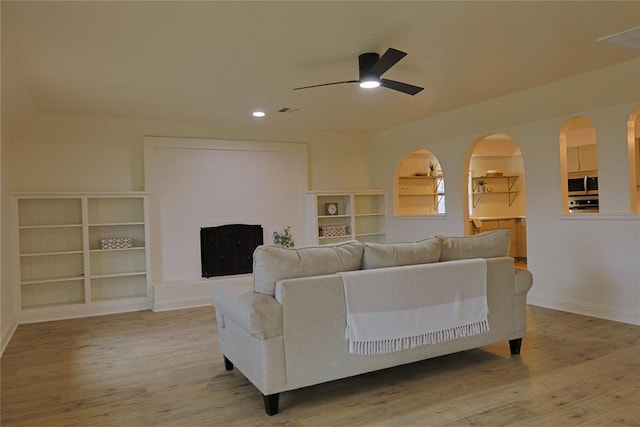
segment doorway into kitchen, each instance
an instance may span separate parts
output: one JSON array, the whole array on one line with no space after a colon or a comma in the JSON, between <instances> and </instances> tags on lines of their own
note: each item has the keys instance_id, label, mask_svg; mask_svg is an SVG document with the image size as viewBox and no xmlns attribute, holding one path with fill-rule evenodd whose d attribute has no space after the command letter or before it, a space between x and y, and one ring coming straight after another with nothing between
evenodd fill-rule
<instances>
[{"instance_id":1,"label":"doorway into kitchen","mask_svg":"<svg viewBox=\"0 0 640 427\"><path fill-rule=\"evenodd\" d=\"M517 264L526 265L527 258L525 176L523 157L519 146L509 135L496 133L478 139L472 145L467 156L467 172L466 189L468 208L465 214L466 234L471 235L479 234L497 229L508 229L512 235L509 255L515 259Z\"/></svg>"}]
</instances>

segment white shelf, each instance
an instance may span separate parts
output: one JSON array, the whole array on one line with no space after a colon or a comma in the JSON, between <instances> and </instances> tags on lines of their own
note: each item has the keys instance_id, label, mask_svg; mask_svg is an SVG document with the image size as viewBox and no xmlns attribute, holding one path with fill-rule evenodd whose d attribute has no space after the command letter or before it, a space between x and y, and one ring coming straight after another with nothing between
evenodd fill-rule
<instances>
[{"instance_id":1,"label":"white shelf","mask_svg":"<svg viewBox=\"0 0 640 427\"><path fill-rule=\"evenodd\" d=\"M73 281L84 280L84 276L79 276L63 277L32 280L29 280L21 282L21 286L28 285L40 284L55 283Z\"/></svg>"},{"instance_id":2,"label":"white shelf","mask_svg":"<svg viewBox=\"0 0 640 427\"><path fill-rule=\"evenodd\" d=\"M32 257L49 256L64 255L83 254L83 250L76 250L72 251L68 251L50 252L28 253L24 253L20 254L20 257Z\"/></svg>"},{"instance_id":3,"label":"white shelf","mask_svg":"<svg viewBox=\"0 0 640 427\"><path fill-rule=\"evenodd\" d=\"M102 279L107 278L124 277L135 276L146 275L146 271L136 271L132 272L126 272L118 273L106 274L90 275L91 279Z\"/></svg>"},{"instance_id":4,"label":"white shelf","mask_svg":"<svg viewBox=\"0 0 640 427\"><path fill-rule=\"evenodd\" d=\"M115 222L113 223L97 223L89 224L89 227L105 227L124 226L131 226L144 225L144 222Z\"/></svg>"},{"instance_id":5,"label":"white shelf","mask_svg":"<svg viewBox=\"0 0 640 427\"><path fill-rule=\"evenodd\" d=\"M130 248L109 249L90 249L89 252L92 253L103 253L115 252L134 251L139 250L143 250L147 249L144 246L136 247L135 246Z\"/></svg>"},{"instance_id":6,"label":"white shelf","mask_svg":"<svg viewBox=\"0 0 640 427\"><path fill-rule=\"evenodd\" d=\"M82 227L82 224L68 224L56 225L53 224L49 225L43 225L21 226L17 227L21 230L27 230L48 229L52 229L57 228L61 229L66 228L75 228Z\"/></svg>"},{"instance_id":7,"label":"white shelf","mask_svg":"<svg viewBox=\"0 0 640 427\"><path fill-rule=\"evenodd\" d=\"M358 233L357 232L356 237L367 236L377 236L384 235L387 233L381 232L372 232L370 233Z\"/></svg>"}]
</instances>

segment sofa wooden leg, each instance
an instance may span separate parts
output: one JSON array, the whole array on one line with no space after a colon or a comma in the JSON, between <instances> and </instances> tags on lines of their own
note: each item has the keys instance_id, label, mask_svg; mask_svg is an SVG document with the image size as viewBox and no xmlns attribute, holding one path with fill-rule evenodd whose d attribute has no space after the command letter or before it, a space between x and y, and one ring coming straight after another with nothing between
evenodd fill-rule
<instances>
[{"instance_id":1,"label":"sofa wooden leg","mask_svg":"<svg viewBox=\"0 0 640 427\"><path fill-rule=\"evenodd\" d=\"M266 412L270 417L278 413L279 399L279 393L268 395L263 395L264 406Z\"/></svg>"},{"instance_id":2,"label":"sofa wooden leg","mask_svg":"<svg viewBox=\"0 0 640 427\"><path fill-rule=\"evenodd\" d=\"M234 365L233 364L226 356L222 356L224 357L224 362L225 368L228 372L229 371L233 370Z\"/></svg>"},{"instance_id":3,"label":"sofa wooden leg","mask_svg":"<svg viewBox=\"0 0 640 427\"><path fill-rule=\"evenodd\" d=\"M509 343L511 354L516 355L520 354L522 342L522 338L517 338L519 339L514 339L509 341Z\"/></svg>"}]
</instances>

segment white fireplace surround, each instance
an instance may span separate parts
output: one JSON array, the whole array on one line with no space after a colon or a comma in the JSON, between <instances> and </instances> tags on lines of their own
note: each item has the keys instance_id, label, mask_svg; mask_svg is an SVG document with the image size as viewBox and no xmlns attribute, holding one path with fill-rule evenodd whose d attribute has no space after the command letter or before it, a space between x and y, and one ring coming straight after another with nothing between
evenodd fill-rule
<instances>
[{"instance_id":1,"label":"white fireplace surround","mask_svg":"<svg viewBox=\"0 0 640 427\"><path fill-rule=\"evenodd\" d=\"M151 280L154 294L153 310L157 311L206 305L210 304L208 291L216 281L251 281L251 274L203 279L201 275L199 231L201 227L217 226L232 223L262 224L264 231L264 243L271 243L273 232L291 226L297 245L306 244L305 237L308 226L304 195L308 189L307 144L252 141L236 141L189 138L155 137L144 137L145 186L149 196L149 216Z\"/></svg>"}]
</instances>

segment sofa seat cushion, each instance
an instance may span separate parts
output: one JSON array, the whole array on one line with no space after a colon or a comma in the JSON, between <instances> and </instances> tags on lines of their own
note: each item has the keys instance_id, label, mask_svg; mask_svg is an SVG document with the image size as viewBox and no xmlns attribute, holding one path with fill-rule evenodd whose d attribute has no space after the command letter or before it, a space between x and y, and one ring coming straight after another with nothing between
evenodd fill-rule
<instances>
[{"instance_id":1,"label":"sofa seat cushion","mask_svg":"<svg viewBox=\"0 0 640 427\"><path fill-rule=\"evenodd\" d=\"M446 261L475 258L485 258L504 257L509 256L510 242L510 234L509 230L500 229L472 236L457 237L437 236L441 241L441 245L440 261Z\"/></svg>"},{"instance_id":2,"label":"sofa seat cushion","mask_svg":"<svg viewBox=\"0 0 640 427\"><path fill-rule=\"evenodd\" d=\"M441 249L441 241L437 238L430 238L416 242L398 243L365 243L362 265L362 269L368 269L409 265L433 263L439 261Z\"/></svg>"},{"instance_id":3,"label":"sofa seat cushion","mask_svg":"<svg viewBox=\"0 0 640 427\"><path fill-rule=\"evenodd\" d=\"M254 261L253 265L254 285L255 292L267 295L274 296L276 283L278 280L332 274L344 271L358 270L361 265L364 248L363 244L357 241L349 241L343 243L332 245L313 246L298 248L287 248L262 245L257 247L253 254Z\"/></svg>"},{"instance_id":4,"label":"sofa seat cushion","mask_svg":"<svg viewBox=\"0 0 640 427\"><path fill-rule=\"evenodd\" d=\"M216 311L216 316L220 327L225 327L224 323L227 319L233 322L249 333L261 339L267 339L283 335L282 307L273 297L254 293L250 281L247 285L231 283L222 283L214 285L211 289L210 296Z\"/></svg>"}]
</instances>

